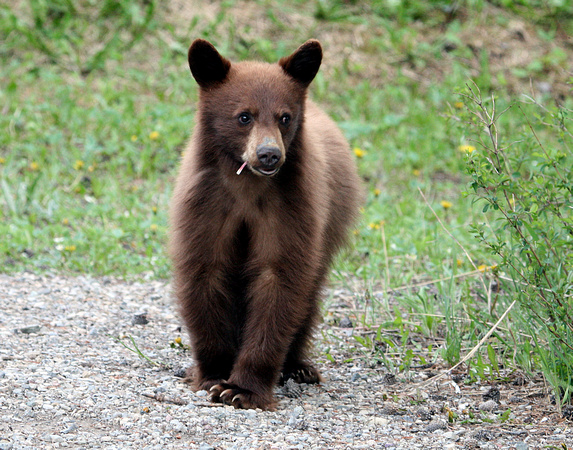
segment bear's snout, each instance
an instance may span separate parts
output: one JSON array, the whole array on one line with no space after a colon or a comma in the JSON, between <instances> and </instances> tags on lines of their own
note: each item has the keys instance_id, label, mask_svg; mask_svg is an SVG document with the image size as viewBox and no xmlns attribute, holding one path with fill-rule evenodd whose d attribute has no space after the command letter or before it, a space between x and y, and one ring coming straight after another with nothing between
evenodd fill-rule
<instances>
[{"instance_id":1,"label":"bear's snout","mask_svg":"<svg viewBox=\"0 0 573 450\"><path fill-rule=\"evenodd\" d=\"M278 165L281 160L282 155L280 149L275 146L263 145L259 145L256 150L257 159L262 165L261 167L257 168L259 172L263 173L265 175L271 175L275 173L278 169Z\"/></svg>"}]
</instances>

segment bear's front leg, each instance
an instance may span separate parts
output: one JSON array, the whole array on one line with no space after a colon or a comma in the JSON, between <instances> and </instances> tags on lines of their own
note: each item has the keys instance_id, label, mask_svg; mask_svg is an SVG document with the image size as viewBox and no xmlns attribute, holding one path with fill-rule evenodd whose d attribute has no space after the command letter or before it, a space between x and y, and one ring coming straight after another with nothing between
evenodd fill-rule
<instances>
[{"instance_id":1,"label":"bear's front leg","mask_svg":"<svg viewBox=\"0 0 573 450\"><path fill-rule=\"evenodd\" d=\"M204 275L193 274L192 270L188 269L184 271L176 269L174 278L177 296L181 306L181 312L190 334L195 365L189 372L187 381L191 381L195 390L210 390L212 386L226 380L230 375L238 350L238 325L236 321L236 311L233 306L234 298L220 282L223 277L224 270L211 267L196 271L210 274Z\"/></svg>"},{"instance_id":2,"label":"bear's front leg","mask_svg":"<svg viewBox=\"0 0 573 450\"><path fill-rule=\"evenodd\" d=\"M180 306L180 311L190 334L195 365L188 374L195 390L209 390L215 385L227 380L231 373L239 348L243 299L234 285L230 285L227 280L235 277L237 262L240 258L233 243L238 225L221 212L212 211L208 217L195 210L181 209L172 219L174 224L171 237L172 241L170 250L174 261L174 290ZM220 230L214 234L213 229Z\"/></svg>"},{"instance_id":3,"label":"bear's front leg","mask_svg":"<svg viewBox=\"0 0 573 450\"><path fill-rule=\"evenodd\" d=\"M260 408L266 410L273 410L276 404L273 394L273 388L277 382L291 343L307 317L310 309L309 294L312 290L312 267L303 259L291 254L278 259L277 264L269 264L256 271L256 275L249 289L247 303L247 317L238 356L230 376L226 383L217 384L211 389L212 401L225 403L240 408Z\"/></svg>"}]
</instances>

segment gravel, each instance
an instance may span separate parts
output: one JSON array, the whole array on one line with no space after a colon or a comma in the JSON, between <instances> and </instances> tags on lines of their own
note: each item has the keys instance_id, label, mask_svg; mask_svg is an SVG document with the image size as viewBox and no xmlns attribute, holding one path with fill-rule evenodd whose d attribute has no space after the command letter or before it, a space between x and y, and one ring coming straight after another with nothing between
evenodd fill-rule
<instances>
[{"instance_id":1,"label":"gravel","mask_svg":"<svg viewBox=\"0 0 573 450\"><path fill-rule=\"evenodd\" d=\"M382 368L356 356L354 329L323 325L323 339L317 342L319 366L326 381L321 386L291 385L276 390L280 405L277 411L241 410L209 403L207 391L192 392L180 377L190 362L187 337L176 314L168 283L163 281L126 282L110 278L71 277L24 273L13 276L0 275L0 450L47 448L113 448L286 449L340 448L365 449L449 449L458 448L505 449L568 448L573 445L572 423L558 414L545 398L527 397L527 389L537 389L538 385L518 387L520 402L508 404L508 399L517 396L515 391L485 395L492 386L452 386L453 380L445 378L419 391L413 383L424 379L424 372L415 373L406 381L401 373L394 378ZM334 297L339 303L352 294L334 290ZM502 422L499 415L511 407L512 411L508 421Z\"/></svg>"}]
</instances>

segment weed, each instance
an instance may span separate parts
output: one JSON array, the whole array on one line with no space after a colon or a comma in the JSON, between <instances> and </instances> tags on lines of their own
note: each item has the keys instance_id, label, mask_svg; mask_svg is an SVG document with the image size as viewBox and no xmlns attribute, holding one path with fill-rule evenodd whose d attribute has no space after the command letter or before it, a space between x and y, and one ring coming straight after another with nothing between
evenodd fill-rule
<instances>
[{"instance_id":1,"label":"weed","mask_svg":"<svg viewBox=\"0 0 573 450\"><path fill-rule=\"evenodd\" d=\"M483 205L484 222L474 224L473 231L480 242L499 258L500 269L506 274L500 277L504 296L518 302L522 312L528 317L528 331L534 338L534 346L545 376L552 385L558 398L564 401L570 398L573 385L573 364L568 356L573 348L573 285L571 275L573 271L573 155L571 151L573 136L569 131L568 110L559 107L545 112L549 117L539 116L542 128L536 131L522 105L514 105L523 118L523 133L519 140L512 142L508 139L502 142L498 132L498 119L505 111L498 113L494 96L488 101L483 99L477 86L468 86L465 94L477 126L484 127L486 139L478 136L479 150L468 154L468 171L472 178L471 186L473 198ZM559 145L546 146L542 141L539 133L546 133L548 129L559 134ZM488 353L493 364L494 356L488 346ZM549 119L554 119L553 125L543 125Z\"/></svg>"},{"instance_id":2,"label":"weed","mask_svg":"<svg viewBox=\"0 0 573 450\"><path fill-rule=\"evenodd\" d=\"M159 363L153 360L143 353L138 347L133 337L129 335L130 336L126 336L130 341L132 346L131 347L123 341L123 337L113 337L113 339L124 347L128 350L138 355L142 359L148 362L154 366L160 366L165 367L166 365L162 363Z\"/></svg>"}]
</instances>

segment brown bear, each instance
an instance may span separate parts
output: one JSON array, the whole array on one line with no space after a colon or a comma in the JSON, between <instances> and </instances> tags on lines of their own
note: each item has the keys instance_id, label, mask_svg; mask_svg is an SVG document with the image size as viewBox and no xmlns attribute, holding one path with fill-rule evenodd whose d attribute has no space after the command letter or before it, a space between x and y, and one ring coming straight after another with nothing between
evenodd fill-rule
<instances>
[{"instance_id":1,"label":"brown bear","mask_svg":"<svg viewBox=\"0 0 573 450\"><path fill-rule=\"evenodd\" d=\"M170 209L170 250L174 271L174 288L182 316L189 331L195 364L192 377L194 388L210 391L211 400L243 408L273 409L276 404L273 394L274 385L292 378L297 382L316 383L320 381L319 371L308 362L309 345L319 314L319 298L333 258L344 242L348 229L358 212L361 193L359 178L347 142L333 121L307 98L307 88L316 75L322 60L322 50L318 41L310 40L276 64L253 62L233 63L222 57L208 41L197 39L190 47L188 57L190 69L200 88L194 132L183 158Z\"/></svg>"}]
</instances>

